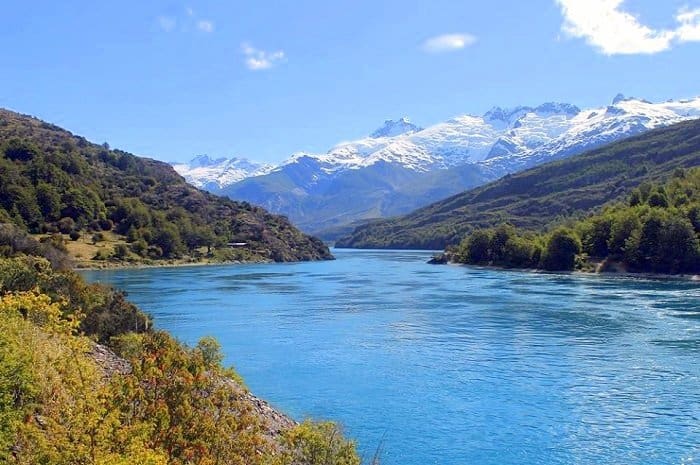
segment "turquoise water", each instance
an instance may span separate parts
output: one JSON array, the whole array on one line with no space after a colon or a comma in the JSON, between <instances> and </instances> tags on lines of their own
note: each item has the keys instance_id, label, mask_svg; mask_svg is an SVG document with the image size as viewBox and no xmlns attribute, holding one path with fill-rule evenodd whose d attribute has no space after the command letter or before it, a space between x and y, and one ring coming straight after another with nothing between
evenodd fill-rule
<instances>
[{"instance_id":1,"label":"turquoise water","mask_svg":"<svg viewBox=\"0 0 700 465\"><path fill-rule=\"evenodd\" d=\"M84 273L90 279L110 283L129 292L131 299L153 314L157 325L191 344L206 334L218 337L228 357L254 392L300 420L308 416L342 422L348 434L358 439L364 455L369 457L384 438L383 465L543 464L687 464L700 462L700 283L525 273L425 264L430 252L336 250L337 261L316 263L218 266L91 272Z\"/></svg>"}]
</instances>

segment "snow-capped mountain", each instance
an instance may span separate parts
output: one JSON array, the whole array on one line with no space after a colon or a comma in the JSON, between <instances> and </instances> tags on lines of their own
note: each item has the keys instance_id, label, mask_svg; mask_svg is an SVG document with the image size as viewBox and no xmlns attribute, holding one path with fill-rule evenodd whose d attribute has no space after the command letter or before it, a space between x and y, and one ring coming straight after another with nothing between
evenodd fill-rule
<instances>
[{"instance_id":1,"label":"snow-capped mountain","mask_svg":"<svg viewBox=\"0 0 700 465\"><path fill-rule=\"evenodd\" d=\"M367 137L339 144L322 154L298 152L274 168L239 159L212 159L199 157L187 165L175 165L175 169L195 185L239 199L259 204L273 211L285 214L307 231L318 233L365 219L399 214L509 173L551 160L577 154L589 149L648 130L700 116L700 98L658 103L617 95L609 106L583 110L572 104L552 102L533 107L521 106L510 109L494 107L482 116L464 115L424 128L418 127L405 118L390 120Z\"/></svg>"},{"instance_id":2,"label":"snow-capped mountain","mask_svg":"<svg viewBox=\"0 0 700 465\"><path fill-rule=\"evenodd\" d=\"M174 163L173 168L191 184L197 187L213 191L217 191L222 188L233 184L246 178L266 174L272 170L274 166L252 162L246 159L240 158L233 158L229 159L225 158L212 159L207 155L201 155L196 157L188 163Z\"/></svg>"},{"instance_id":3,"label":"snow-capped mountain","mask_svg":"<svg viewBox=\"0 0 700 465\"><path fill-rule=\"evenodd\" d=\"M507 132L495 146L489 157L482 164L489 167L497 168L498 175L516 171L551 160L568 156L655 128L665 126L688 119L700 118L700 98L660 103L654 103L644 100L625 97L619 93L613 100L610 106L578 112L567 119L566 123L558 127L543 127L540 131L549 131L554 137L544 136L540 142L529 147L517 143L518 136L512 130ZM522 126L533 126L524 121Z\"/></svg>"},{"instance_id":4,"label":"snow-capped mountain","mask_svg":"<svg viewBox=\"0 0 700 465\"><path fill-rule=\"evenodd\" d=\"M393 137L404 134L417 132L423 129L411 123L407 117L404 117L398 120L386 120L383 126L375 131L369 136L373 138Z\"/></svg>"}]
</instances>

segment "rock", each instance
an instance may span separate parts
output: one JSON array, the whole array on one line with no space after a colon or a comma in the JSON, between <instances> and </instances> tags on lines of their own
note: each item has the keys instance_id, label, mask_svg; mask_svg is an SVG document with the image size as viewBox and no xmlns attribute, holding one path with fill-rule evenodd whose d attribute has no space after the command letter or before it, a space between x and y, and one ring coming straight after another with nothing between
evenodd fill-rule
<instances>
[{"instance_id":1,"label":"rock","mask_svg":"<svg viewBox=\"0 0 700 465\"><path fill-rule=\"evenodd\" d=\"M449 263L449 258L448 254L444 253L440 253L442 254L434 255L428 262L428 264L445 264Z\"/></svg>"}]
</instances>

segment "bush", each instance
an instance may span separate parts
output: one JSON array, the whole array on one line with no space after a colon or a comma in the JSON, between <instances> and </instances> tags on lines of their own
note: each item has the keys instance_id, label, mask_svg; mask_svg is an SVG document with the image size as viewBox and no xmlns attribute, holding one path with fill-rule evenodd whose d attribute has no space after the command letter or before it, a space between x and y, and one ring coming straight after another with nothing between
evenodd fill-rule
<instances>
[{"instance_id":1,"label":"bush","mask_svg":"<svg viewBox=\"0 0 700 465\"><path fill-rule=\"evenodd\" d=\"M71 218L69 217L65 217L60 219L58 223L58 227L59 231L63 234L68 234L75 229L76 226L75 221Z\"/></svg>"},{"instance_id":2,"label":"bush","mask_svg":"<svg viewBox=\"0 0 700 465\"><path fill-rule=\"evenodd\" d=\"M111 255L107 250L103 249L99 249L93 257L93 260L104 261L102 260L107 260L112 257L111 256Z\"/></svg>"},{"instance_id":3,"label":"bush","mask_svg":"<svg viewBox=\"0 0 700 465\"><path fill-rule=\"evenodd\" d=\"M129 248L124 244L120 243L115 246L113 256L119 259L122 259L128 256L129 252Z\"/></svg>"},{"instance_id":4,"label":"bush","mask_svg":"<svg viewBox=\"0 0 700 465\"><path fill-rule=\"evenodd\" d=\"M356 451L354 442L345 440L339 427L335 424L330 422L314 423L308 420L289 431L285 432L283 439L287 449L285 456L285 463L311 465L357 465L361 463Z\"/></svg>"},{"instance_id":5,"label":"bush","mask_svg":"<svg viewBox=\"0 0 700 465\"><path fill-rule=\"evenodd\" d=\"M148 248L148 244L143 240L137 240L130 245L132 251L138 255L140 256L144 256L145 255Z\"/></svg>"},{"instance_id":6,"label":"bush","mask_svg":"<svg viewBox=\"0 0 700 465\"><path fill-rule=\"evenodd\" d=\"M72 241L76 241L81 238L81 234L77 231L74 230L69 233L69 236Z\"/></svg>"}]
</instances>

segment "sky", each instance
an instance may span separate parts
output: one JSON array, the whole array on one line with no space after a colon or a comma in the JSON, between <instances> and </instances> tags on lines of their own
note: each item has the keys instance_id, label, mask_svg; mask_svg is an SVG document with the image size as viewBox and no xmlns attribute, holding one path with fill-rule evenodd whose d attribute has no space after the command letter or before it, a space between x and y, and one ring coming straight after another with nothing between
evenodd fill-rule
<instances>
[{"instance_id":1,"label":"sky","mask_svg":"<svg viewBox=\"0 0 700 465\"><path fill-rule=\"evenodd\" d=\"M618 92L655 101L700 96L700 0L332 0L267 1L263 0L159 1L0 0L2 15L0 69L0 106L47 120L95 142L167 161L186 161L201 153L217 157L241 156L264 162L280 162L296 151L324 152L339 142L366 136L388 119L406 117L425 127L461 114L482 114L494 106L536 105L550 101L571 102L583 108L607 105Z\"/></svg>"}]
</instances>

